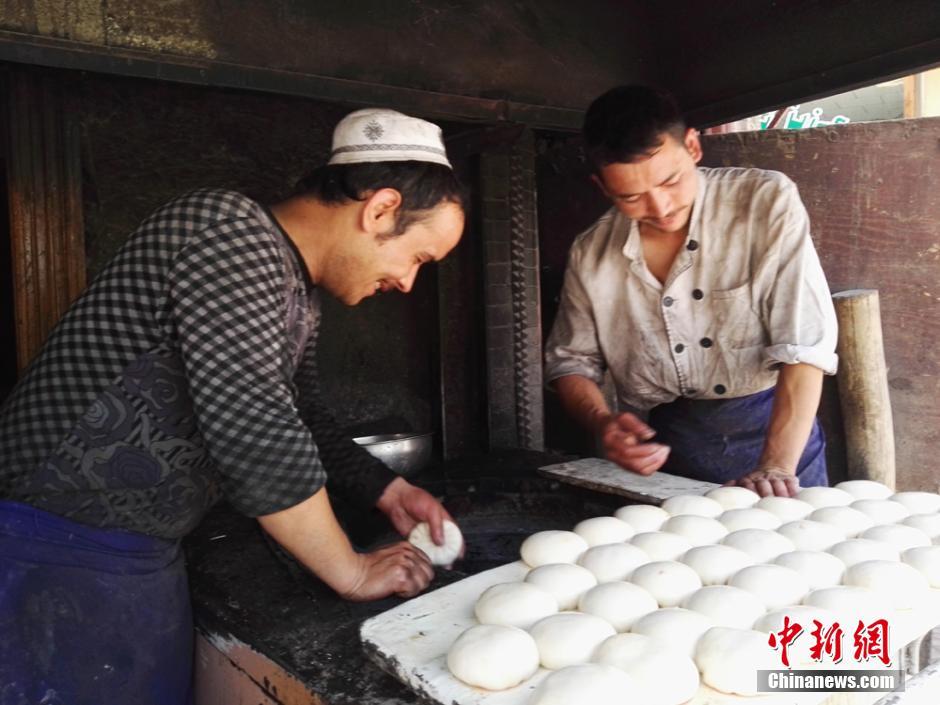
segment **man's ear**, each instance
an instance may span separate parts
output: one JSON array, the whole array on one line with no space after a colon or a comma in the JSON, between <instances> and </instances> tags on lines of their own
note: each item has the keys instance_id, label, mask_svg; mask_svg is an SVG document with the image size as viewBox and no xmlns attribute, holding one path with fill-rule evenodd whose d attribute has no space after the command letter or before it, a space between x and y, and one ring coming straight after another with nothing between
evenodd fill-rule
<instances>
[{"instance_id":1,"label":"man's ear","mask_svg":"<svg viewBox=\"0 0 940 705\"><path fill-rule=\"evenodd\" d=\"M394 231L402 200L400 192L392 188L383 188L375 191L366 199L361 212L361 226L365 231L378 236L388 235Z\"/></svg>"},{"instance_id":2,"label":"man's ear","mask_svg":"<svg viewBox=\"0 0 940 705\"><path fill-rule=\"evenodd\" d=\"M685 148L693 159L695 163L699 163L702 158L703 154L702 148L700 142L698 129L688 128L685 135L683 142Z\"/></svg>"},{"instance_id":3,"label":"man's ear","mask_svg":"<svg viewBox=\"0 0 940 705\"><path fill-rule=\"evenodd\" d=\"M591 181L595 184L606 197L610 198L610 194L609 194L603 181L596 172L593 172L590 177Z\"/></svg>"}]
</instances>

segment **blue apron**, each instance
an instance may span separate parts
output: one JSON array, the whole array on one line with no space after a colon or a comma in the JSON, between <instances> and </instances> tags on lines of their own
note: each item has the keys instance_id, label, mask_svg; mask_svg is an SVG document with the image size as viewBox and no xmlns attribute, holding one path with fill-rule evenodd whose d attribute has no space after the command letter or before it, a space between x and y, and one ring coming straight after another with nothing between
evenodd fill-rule
<instances>
[{"instance_id":1,"label":"blue apron","mask_svg":"<svg viewBox=\"0 0 940 705\"><path fill-rule=\"evenodd\" d=\"M649 415L649 425L658 432L652 441L671 446L670 455L662 470L669 473L700 480L722 483L738 479L755 469L763 448L772 408L775 387L764 391L738 398L713 400L697 400L682 398L653 408ZM827 485L824 435L816 418L811 433L797 469L801 487Z\"/></svg>"},{"instance_id":2,"label":"blue apron","mask_svg":"<svg viewBox=\"0 0 940 705\"><path fill-rule=\"evenodd\" d=\"M139 705L183 705L191 702L193 628L187 579L179 542L123 531L94 528L18 503L0 500L0 703L42 703L46 705L113 705L124 702Z\"/></svg>"}]
</instances>

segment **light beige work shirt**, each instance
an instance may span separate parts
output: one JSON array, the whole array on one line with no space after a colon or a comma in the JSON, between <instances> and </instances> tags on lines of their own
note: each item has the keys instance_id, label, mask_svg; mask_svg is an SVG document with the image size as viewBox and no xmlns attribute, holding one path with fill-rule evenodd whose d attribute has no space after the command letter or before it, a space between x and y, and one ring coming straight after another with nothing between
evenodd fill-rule
<instances>
[{"instance_id":1,"label":"light beige work shirt","mask_svg":"<svg viewBox=\"0 0 940 705\"><path fill-rule=\"evenodd\" d=\"M610 370L621 406L644 410L683 396L702 400L745 396L774 386L780 364L807 363L833 375L837 369L837 324L828 286L810 237L809 220L794 183L782 173L755 169L727 168L698 168L699 182L685 247L678 254L664 285L646 268L637 224L613 208L576 239L570 252L559 309L546 348L546 383L566 375L581 375L601 384L605 368Z\"/></svg>"}]
</instances>

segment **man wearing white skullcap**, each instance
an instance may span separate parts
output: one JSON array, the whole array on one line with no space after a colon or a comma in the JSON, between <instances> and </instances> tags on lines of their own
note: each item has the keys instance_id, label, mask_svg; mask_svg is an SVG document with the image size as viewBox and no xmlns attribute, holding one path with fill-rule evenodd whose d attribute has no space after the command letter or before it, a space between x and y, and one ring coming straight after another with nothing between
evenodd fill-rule
<instances>
[{"instance_id":1,"label":"man wearing white skullcap","mask_svg":"<svg viewBox=\"0 0 940 705\"><path fill-rule=\"evenodd\" d=\"M113 260L66 314L0 410L0 625L0 682L14 682L24 702L38 702L48 690L73 703L90 686L97 702L121 702L131 690L137 704L185 703L190 694L192 627L180 541L219 498L258 521L269 535L343 598L359 601L420 593L434 576L427 555L404 541L366 554L354 549L333 515L326 487L356 504L380 509L403 536L421 521L429 522L434 543L444 544L443 521L451 517L433 496L403 479L339 432L317 395L315 347L323 291L351 306L381 291L410 291L421 264L440 260L456 246L464 228L465 197L446 155L439 126L391 110L369 109L348 114L336 127L329 161L302 181L292 197L269 208L241 194L224 190L199 190L157 209L129 238ZM29 607L34 595L64 591L77 603L56 625L56 648L33 648L44 618ZM99 677L103 648L149 655L131 662L118 678Z\"/></svg>"}]
</instances>

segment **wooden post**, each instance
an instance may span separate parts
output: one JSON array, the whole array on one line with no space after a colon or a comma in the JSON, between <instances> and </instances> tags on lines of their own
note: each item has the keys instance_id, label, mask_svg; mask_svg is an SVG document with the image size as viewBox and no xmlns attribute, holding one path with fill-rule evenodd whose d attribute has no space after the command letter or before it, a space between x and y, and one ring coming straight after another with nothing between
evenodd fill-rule
<instances>
[{"instance_id":1,"label":"wooden post","mask_svg":"<svg viewBox=\"0 0 940 705\"><path fill-rule=\"evenodd\" d=\"M839 356L839 367L837 379L845 436L848 477L852 479L871 479L895 488L895 444L884 354L878 290L850 290L833 294L833 300L839 326L837 352Z\"/></svg>"}]
</instances>

